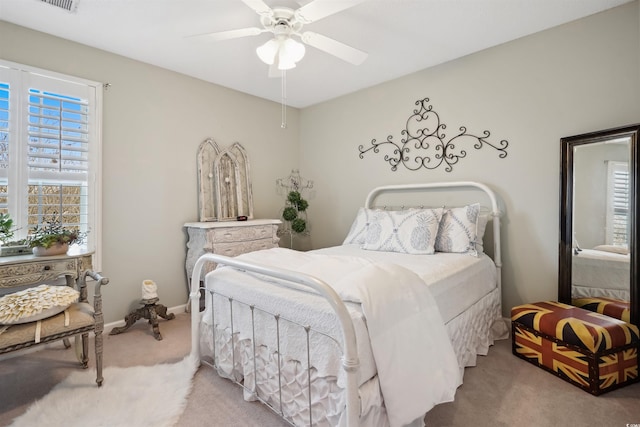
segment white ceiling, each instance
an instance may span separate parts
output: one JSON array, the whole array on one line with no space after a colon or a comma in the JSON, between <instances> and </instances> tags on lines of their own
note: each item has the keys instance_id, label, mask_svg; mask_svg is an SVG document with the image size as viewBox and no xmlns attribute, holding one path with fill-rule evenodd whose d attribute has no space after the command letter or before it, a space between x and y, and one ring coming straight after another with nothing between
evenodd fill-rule
<instances>
[{"instance_id":1,"label":"white ceiling","mask_svg":"<svg viewBox=\"0 0 640 427\"><path fill-rule=\"evenodd\" d=\"M362 65L354 66L309 46L306 55L296 68L287 72L286 83L287 104L299 108L308 106L368 87L475 52L617 6L633 0L368 0L351 8L304 26L304 30L317 32L367 52L369 56ZM270 34L216 42L186 36L197 34L260 26L259 16L240 0L80 0L74 14L37 0L0 0L0 19L9 22L185 74L280 103L282 94L281 79L268 77L268 67L257 58L255 48L269 39ZM270 6L283 6L296 9L310 0L263 0ZM341 0L315 0L322 3Z\"/></svg>"}]
</instances>

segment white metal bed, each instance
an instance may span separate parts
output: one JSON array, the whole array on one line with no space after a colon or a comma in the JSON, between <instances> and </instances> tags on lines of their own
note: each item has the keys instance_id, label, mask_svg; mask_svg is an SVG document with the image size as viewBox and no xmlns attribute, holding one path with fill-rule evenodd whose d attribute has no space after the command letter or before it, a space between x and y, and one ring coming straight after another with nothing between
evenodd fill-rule
<instances>
[{"instance_id":1,"label":"white metal bed","mask_svg":"<svg viewBox=\"0 0 640 427\"><path fill-rule=\"evenodd\" d=\"M314 412L312 405L312 367L309 333L326 334L308 325L288 318L261 306L260 301L239 301L233 296L214 290L209 293L207 305L211 307L211 325L213 352L212 362L201 360L245 388L245 397L261 400L291 424L315 425ZM319 278L286 268L263 265L249 261L212 254L205 254L197 261L193 271L191 292L192 334L192 354L200 358L202 337L201 324L203 315L199 312L200 290L199 281L201 270L206 263L211 262L231 267L246 273L276 280L282 285L294 288L301 286L312 289L326 300L335 314L337 321L339 339L333 339L341 348L341 365L344 389L344 410L339 422L351 426L358 426L363 422L359 387L364 384L358 376L362 364L358 352L357 333L351 310L332 286ZM473 182L452 182L385 186L376 188L367 197L364 207L373 208L376 200L382 194L454 189L478 190L488 198L493 232L493 264L495 268L495 288L473 301L459 313L446 320L445 328L451 340L455 341L454 335L458 335L458 345L455 349L456 362L462 371L465 366L474 366L476 354L485 354L493 339L491 329L501 318L501 298L500 213L495 193L484 184ZM308 403L304 418L294 418L283 409L283 390L280 354L281 332L277 332L275 346L278 388L276 398L260 395L257 376L260 369L256 364L256 342L260 340L255 334L255 314L265 313L274 317L278 331L282 322L289 322L299 325L306 332L307 352L306 368ZM230 330L230 368L220 367L224 364L217 354L223 349L216 349L216 343L221 342L215 335L220 320L216 321L214 296L222 298L223 303L229 307L227 313L229 320L225 322L225 328ZM249 344L241 351L239 333L233 328L238 328L241 322L236 320L237 313L243 311L250 316L251 328ZM242 363L254 364L241 376L233 371ZM244 362L236 360L242 351L250 353ZM327 424L339 423L334 419L328 418Z\"/></svg>"}]
</instances>

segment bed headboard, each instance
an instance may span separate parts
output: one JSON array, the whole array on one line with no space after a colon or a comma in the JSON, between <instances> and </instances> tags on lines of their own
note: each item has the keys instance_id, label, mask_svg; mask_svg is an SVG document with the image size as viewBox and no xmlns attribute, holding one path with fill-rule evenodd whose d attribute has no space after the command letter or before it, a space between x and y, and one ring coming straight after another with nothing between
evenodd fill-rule
<instances>
[{"instance_id":1,"label":"bed headboard","mask_svg":"<svg viewBox=\"0 0 640 427\"><path fill-rule=\"evenodd\" d=\"M487 185L477 182L469 181L460 181L456 182L445 182L404 184L381 186L373 189L367 196L365 203L365 208L374 208L375 199L384 194L403 193L420 193L438 190L454 189L461 190L477 190L483 193L487 198L490 204L489 208L492 216L493 240L494 248L493 259L497 269L498 277L498 285L501 286L501 264L500 217L501 213L498 207L498 203L496 195Z\"/></svg>"}]
</instances>

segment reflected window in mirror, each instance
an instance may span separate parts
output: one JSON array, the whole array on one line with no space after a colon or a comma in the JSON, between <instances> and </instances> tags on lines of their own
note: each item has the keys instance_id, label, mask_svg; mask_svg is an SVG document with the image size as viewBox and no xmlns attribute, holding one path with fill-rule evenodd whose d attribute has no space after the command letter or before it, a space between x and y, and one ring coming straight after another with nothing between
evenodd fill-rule
<instances>
[{"instance_id":1,"label":"reflected window in mirror","mask_svg":"<svg viewBox=\"0 0 640 427\"><path fill-rule=\"evenodd\" d=\"M632 323L638 323L638 309L637 258L634 252L638 231L634 224L637 212L636 204L637 160L637 142L640 124L561 138L561 192L559 274L558 294L560 302L572 304L577 298L610 298L624 301L630 308Z\"/></svg>"},{"instance_id":2,"label":"reflected window in mirror","mask_svg":"<svg viewBox=\"0 0 640 427\"><path fill-rule=\"evenodd\" d=\"M612 245L628 251L630 224L629 217L630 211L629 207L630 197L629 161L621 161L607 160L607 177L606 220L606 232L605 236L606 244ZM625 146L628 154L628 140Z\"/></svg>"}]
</instances>

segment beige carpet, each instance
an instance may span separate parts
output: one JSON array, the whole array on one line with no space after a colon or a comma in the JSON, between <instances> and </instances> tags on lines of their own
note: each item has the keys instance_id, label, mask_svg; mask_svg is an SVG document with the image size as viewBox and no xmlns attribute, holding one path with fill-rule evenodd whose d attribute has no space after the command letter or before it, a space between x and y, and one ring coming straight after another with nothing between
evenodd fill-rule
<instances>
[{"instance_id":1,"label":"beige carpet","mask_svg":"<svg viewBox=\"0 0 640 427\"><path fill-rule=\"evenodd\" d=\"M426 417L427 425L435 427L457 426L492 427L544 427L548 426L615 427L640 422L640 384L635 384L598 397L593 396L513 356L508 341L501 341L491 348L488 357L479 357L478 366L466 370L463 385L458 389L455 402L437 406ZM52 348L0 362L0 426L7 426L12 419L24 412L33 401L45 395L59 382L78 368L72 351L64 349L61 343ZM193 388L186 408L177 425L181 427L211 426L278 427L288 425L260 403L242 401L241 389L233 384L220 378L209 368L202 366L195 376ZM180 361L190 350L189 315L180 313L173 321L161 321L160 328L164 340L155 341L148 323L141 321L121 335L105 336L105 362L107 366L133 366ZM170 389L148 390L161 399Z\"/></svg>"}]
</instances>

